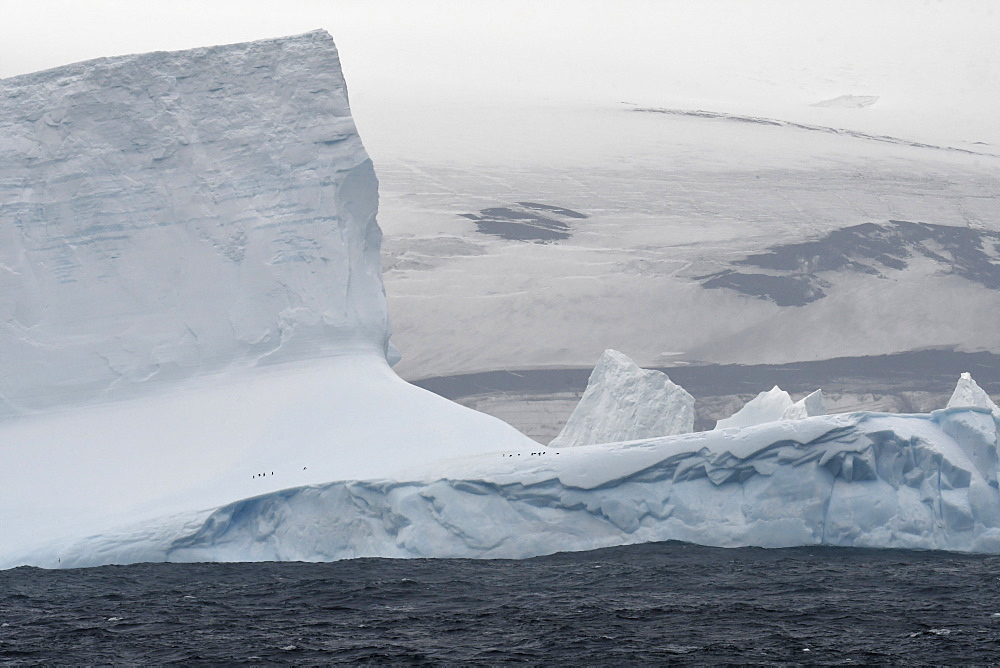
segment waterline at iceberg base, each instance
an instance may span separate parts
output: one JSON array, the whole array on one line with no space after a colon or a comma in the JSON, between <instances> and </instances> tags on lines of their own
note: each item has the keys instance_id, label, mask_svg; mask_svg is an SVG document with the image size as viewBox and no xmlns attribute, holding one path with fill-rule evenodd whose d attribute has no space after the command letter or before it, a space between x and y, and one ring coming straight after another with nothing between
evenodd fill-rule
<instances>
[{"instance_id":1,"label":"waterline at iceberg base","mask_svg":"<svg viewBox=\"0 0 1000 668\"><path fill-rule=\"evenodd\" d=\"M345 481L287 489L235 502L200 516L177 517L126 532L95 536L34 555L38 565L84 566L110 562L175 561L330 560L365 556L522 558L555 552L672 539L709 545L778 547L813 544L1000 552L1000 492L998 488L997 419L985 408L948 408L925 415L862 413L818 417L624 443L583 446L565 449L490 453L436 465L438 475L415 476L414 480Z\"/></svg>"}]
</instances>

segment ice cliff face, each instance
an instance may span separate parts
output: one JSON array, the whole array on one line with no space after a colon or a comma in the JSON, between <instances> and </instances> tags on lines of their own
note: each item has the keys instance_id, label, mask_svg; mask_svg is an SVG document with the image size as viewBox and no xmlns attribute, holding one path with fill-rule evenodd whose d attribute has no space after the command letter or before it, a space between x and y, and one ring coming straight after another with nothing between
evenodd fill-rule
<instances>
[{"instance_id":1,"label":"ice cliff face","mask_svg":"<svg viewBox=\"0 0 1000 668\"><path fill-rule=\"evenodd\" d=\"M687 433L693 431L694 411L694 398L685 390L672 382L666 374L658 371L640 369L628 356L611 349L605 351L590 376L586 390L561 432L549 445L554 448L626 441Z\"/></svg>"},{"instance_id":2,"label":"ice cliff face","mask_svg":"<svg viewBox=\"0 0 1000 668\"><path fill-rule=\"evenodd\" d=\"M145 381L203 374L214 369L361 350L387 351L389 333L379 262L380 231L376 223L377 180L353 122L336 48L328 34L320 31L295 37L170 53L156 53L101 59L0 81L0 414L31 411L101 396L127 396Z\"/></svg>"}]
</instances>

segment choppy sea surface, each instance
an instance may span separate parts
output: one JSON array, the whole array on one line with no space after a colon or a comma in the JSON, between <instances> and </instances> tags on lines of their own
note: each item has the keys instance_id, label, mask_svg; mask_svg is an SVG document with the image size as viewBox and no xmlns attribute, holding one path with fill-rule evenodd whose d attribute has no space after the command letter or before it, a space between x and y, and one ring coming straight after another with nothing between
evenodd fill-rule
<instances>
[{"instance_id":1,"label":"choppy sea surface","mask_svg":"<svg viewBox=\"0 0 1000 668\"><path fill-rule=\"evenodd\" d=\"M554 555L526 560L419 559L415 560L358 559L332 563L146 564L70 570L14 569L0 572L0 664L208 663L495 663L512 661L542 664L730 663L951 664L1000 663L1000 557L933 552L836 548L722 549L669 542Z\"/></svg>"}]
</instances>

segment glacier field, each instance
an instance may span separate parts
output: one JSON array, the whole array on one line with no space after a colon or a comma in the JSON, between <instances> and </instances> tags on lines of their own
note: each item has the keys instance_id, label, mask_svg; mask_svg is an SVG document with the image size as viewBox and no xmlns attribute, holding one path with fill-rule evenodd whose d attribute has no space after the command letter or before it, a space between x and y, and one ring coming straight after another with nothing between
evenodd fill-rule
<instances>
[{"instance_id":1,"label":"glacier field","mask_svg":"<svg viewBox=\"0 0 1000 668\"><path fill-rule=\"evenodd\" d=\"M717 546L841 545L1000 552L1000 408L965 374L947 407L925 414L854 413L827 415L821 391L796 401L775 386L713 430L693 433L694 398L666 376L611 350L599 361L583 399L557 441L544 447L506 424L409 384L397 376L383 278L376 172L354 124L337 51L329 34L319 31L293 37L186 51L106 58L0 81L0 562L0 566L70 567L148 561L325 560L363 557L522 557L671 538ZM409 304L433 317L470 305L437 342L420 353L412 369L510 359L520 351L503 327L478 340L469 318L518 326L545 307L471 296L485 275L478 268L468 281L438 271L428 278L390 254L392 280L422 298ZM765 300L754 301L679 279L704 264L688 250L688 256L641 255L628 270L653 281L662 269L670 275L668 307L655 309L657 326L698 299L742 305L754 323L743 352L777 351L784 343L763 331L764 322L797 322L802 317ZM916 278L910 283L867 275L794 277L795 286L832 283L870 293L889 288L903 322L921 316L913 299L941 261L918 253L904 269ZM528 221L557 237L587 215L534 201L506 207L481 207L461 223L509 232ZM911 151L931 151L957 182L994 154L892 143L886 162L909 175ZM980 333L996 319L992 288L974 284L959 308ZM806 295L829 315L861 309L844 290ZM637 125L683 124L698 137L704 119L633 113ZM600 249L586 248L586 275L567 276L564 296L577 300L576 284L598 275ZM515 264L565 263L553 246L530 244ZM595 346L596 329L554 357L577 362ZM971 324L953 315L927 326L948 341ZM701 311L679 333L686 346L716 322ZM747 332L728 322L708 347L718 352ZM468 253L495 269L506 260L490 243ZM641 245L661 232L641 225L622 236ZM852 157L872 155L868 139L850 136ZM431 235L434 254L444 245L468 250L467 242ZM606 303L619 301L622 278L607 282ZM516 269L502 274L506 290L522 290ZM940 205L953 215L965 190ZM812 344L821 346L838 332L816 332ZM613 237L605 219L589 233ZM871 336L870 328L848 339L848 348ZM623 246L612 253L614 268L629 252ZM743 145L736 160L748 160L754 146ZM918 341L921 332L904 331L900 340ZM989 191L992 181L962 186ZM547 347L560 343L537 330ZM645 357L670 355L643 347Z\"/></svg>"}]
</instances>

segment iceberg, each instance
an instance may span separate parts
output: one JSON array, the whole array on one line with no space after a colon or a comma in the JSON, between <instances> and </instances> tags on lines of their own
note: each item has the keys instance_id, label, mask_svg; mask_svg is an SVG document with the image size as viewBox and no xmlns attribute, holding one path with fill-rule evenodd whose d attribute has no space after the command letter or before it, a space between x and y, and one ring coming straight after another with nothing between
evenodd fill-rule
<instances>
[{"instance_id":1,"label":"iceberg","mask_svg":"<svg viewBox=\"0 0 1000 668\"><path fill-rule=\"evenodd\" d=\"M188 51L109 58L0 81L0 527L0 566L68 567L146 561L321 560L361 557L527 557L554 552L671 539L723 546L853 545L1000 552L1000 463L996 407L964 376L952 406L923 416L862 413L823 416L821 393L796 403L776 386L711 431L689 434L693 399L661 373L642 370L613 350L600 360L572 421L554 447L541 446L507 425L403 382L389 367L394 355L380 270L377 179L354 125L336 49L326 32L294 37Z\"/></svg>"},{"instance_id":2,"label":"iceberg","mask_svg":"<svg viewBox=\"0 0 1000 668\"><path fill-rule=\"evenodd\" d=\"M992 400L988 394L978 385L969 372L962 373L954 391L947 405L948 408L974 407L982 408L991 411L994 416L1000 418L1000 408Z\"/></svg>"},{"instance_id":3,"label":"iceberg","mask_svg":"<svg viewBox=\"0 0 1000 668\"><path fill-rule=\"evenodd\" d=\"M717 421L716 429L741 428L781 420L794 420L826 414L822 390L816 390L797 402L793 402L789 394L776 385L769 391L760 393L731 417Z\"/></svg>"},{"instance_id":4,"label":"iceberg","mask_svg":"<svg viewBox=\"0 0 1000 668\"><path fill-rule=\"evenodd\" d=\"M320 31L294 37L184 51L106 58L0 81L0 564L36 563L31 545L205 509L286 488L343 480L394 476L432 460L538 445L507 425L403 382L389 368L393 355L381 270L377 179L352 118L337 51L329 35Z\"/></svg>"},{"instance_id":5,"label":"iceberg","mask_svg":"<svg viewBox=\"0 0 1000 668\"><path fill-rule=\"evenodd\" d=\"M781 420L785 413L793 408L794 404L789 394L781 389L776 385L769 391L760 393L731 417L717 421L715 429L742 428L774 421Z\"/></svg>"},{"instance_id":6,"label":"iceberg","mask_svg":"<svg viewBox=\"0 0 1000 668\"><path fill-rule=\"evenodd\" d=\"M822 390L816 390L786 409L781 416L781 420L793 420L820 415L826 415L826 409Z\"/></svg>"},{"instance_id":7,"label":"iceberg","mask_svg":"<svg viewBox=\"0 0 1000 668\"><path fill-rule=\"evenodd\" d=\"M715 546L764 546L827 545L955 550L1000 553L1000 491L998 487L997 420L982 408L951 408L924 415L861 413L772 422L743 429L716 430L626 443L588 445L547 452L502 451L435 464L427 474L403 478L342 481L284 489L244 499L205 512L174 517L39 548L30 556L33 563L46 566L80 566L137 561L331 560L367 556L513 558L650 541L679 540Z\"/></svg>"},{"instance_id":8,"label":"iceberg","mask_svg":"<svg viewBox=\"0 0 1000 668\"><path fill-rule=\"evenodd\" d=\"M548 446L555 448L635 440L693 432L694 414L694 398L686 390L672 382L666 374L658 371L640 369L627 355L610 349L605 351L590 376L586 390L560 433Z\"/></svg>"}]
</instances>

